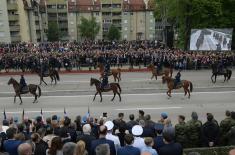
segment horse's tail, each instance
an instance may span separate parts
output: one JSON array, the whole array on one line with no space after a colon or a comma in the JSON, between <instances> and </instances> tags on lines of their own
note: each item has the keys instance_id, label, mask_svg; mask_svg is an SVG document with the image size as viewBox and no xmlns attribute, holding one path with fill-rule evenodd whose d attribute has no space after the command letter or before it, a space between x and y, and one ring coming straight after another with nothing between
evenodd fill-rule
<instances>
[{"instance_id":1,"label":"horse's tail","mask_svg":"<svg viewBox=\"0 0 235 155\"><path fill-rule=\"evenodd\" d=\"M193 90L193 85L191 81L190 83L190 92L194 91Z\"/></svg>"},{"instance_id":2,"label":"horse's tail","mask_svg":"<svg viewBox=\"0 0 235 155\"><path fill-rule=\"evenodd\" d=\"M119 83L116 83L116 84L119 89L120 93L121 93L122 90Z\"/></svg>"},{"instance_id":3,"label":"horse's tail","mask_svg":"<svg viewBox=\"0 0 235 155\"><path fill-rule=\"evenodd\" d=\"M38 91L39 89L39 93L38 97L42 96L41 95L41 90L40 86L37 85Z\"/></svg>"},{"instance_id":4,"label":"horse's tail","mask_svg":"<svg viewBox=\"0 0 235 155\"><path fill-rule=\"evenodd\" d=\"M121 69L120 68L116 69L118 70L118 77L120 81L121 79Z\"/></svg>"},{"instance_id":5,"label":"horse's tail","mask_svg":"<svg viewBox=\"0 0 235 155\"><path fill-rule=\"evenodd\" d=\"M231 70L227 70L228 78L227 78L229 81L232 75L232 71Z\"/></svg>"},{"instance_id":6,"label":"horse's tail","mask_svg":"<svg viewBox=\"0 0 235 155\"><path fill-rule=\"evenodd\" d=\"M58 71L54 70L55 74L57 80L60 81L60 77Z\"/></svg>"}]
</instances>

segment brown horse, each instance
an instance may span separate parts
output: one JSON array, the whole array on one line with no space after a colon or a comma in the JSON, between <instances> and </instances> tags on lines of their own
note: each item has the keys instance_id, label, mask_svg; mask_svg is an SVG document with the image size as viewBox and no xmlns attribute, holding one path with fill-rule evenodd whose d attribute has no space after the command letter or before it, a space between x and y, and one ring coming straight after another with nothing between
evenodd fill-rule
<instances>
[{"instance_id":1,"label":"brown horse","mask_svg":"<svg viewBox=\"0 0 235 155\"><path fill-rule=\"evenodd\" d=\"M38 99L41 95L41 89L38 85L30 84L28 86L28 90L23 92L22 93L20 89L20 85L14 78L10 78L8 82L8 85L11 85L12 84L15 92L14 101L15 104L16 100L16 96L18 96L21 102L20 104L22 104L23 103L21 98L21 94L25 94L30 93L33 95L34 95L35 99L34 99L33 103L36 103L37 101L37 97ZM37 96L36 90L37 92L37 88L39 92Z\"/></svg>"},{"instance_id":2,"label":"brown horse","mask_svg":"<svg viewBox=\"0 0 235 155\"><path fill-rule=\"evenodd\" d=\"M115 83L117 79L119 83L120 80L121 82L121 69L119 68L115 69L111 69L111 71L109 75L109 76L113 75L114 79ZM99 69L100 75L101 75L100 80L104 77L104 65L100 63L97 64L99 65L97 65Z\"/></svg>"},{"instance_id":3,"label":"brown horse","mask_svg":"<svg viewBox=\"0 0 235 155\"><path fill-rule=\"evenodd\" d=\"M121 102L121 88L119 84L120 83L112 83L108 84L110 85L110 87L106 89L103 89L99 86L101 86L101 82L99 80L92 78L90 80L90 86L96 85L94 86L96 86L96 90L95 97L94 95L93 102L95 99L97 94L99 93L101 99L100 102L102 102L102 92L106 92L113 91L114 95L111 101L113 101L117 93L119 97L119 101Z\"/></svg>"},{"instance_id":4,"label":"brown horse","mask_svg":"<svg viewBox=\"0 0 235 155\"><path fill-rule=\"evenodd\" d=\"M179 89L183 87L185 93L185 97L186 96L188 92L188 98L190 98L190 91L191 93L193 89L193 85L191 81L185 80L181 80L181 84L176 86L176 88L174 88L174 79L170 77L166 76L163 76L162 79L163 85L166 81L167 83L168 89L167 94L170 98L171 97L171 93L173 89Z\"/></svg>"},{"instance_id":5,"label":"brown horse","mask_svg":"<svg viewBox=\"0 0 235 155\"><path fill-rule=\"evenodd\" d=\"M49 69L49 74L45 75L43 74L40 68L37 68L33 70L34 73L35 71L40 78L40 86L42 82L47 85L48 84L44 81L44 77L50 77L51 79L51 85L54 80L55 82L55 86L57 84L57 80L60 81L60 79L58 71L54 69Z\"/></svg>"},{"instance_id":6,"label":"brown horse","mask_svg":"<svg viewBox=\"0 0 235 155\"><path fill-rule=\"evenodd\" d=\"M156 81L157 80L157 76L169 76L169 74L171 78L172 77L173 71L173 69L171 68L164 68L162 72L161 73L157 73L157 68L153 65L155 64L151 64L148 66L146 67L151 70L152 74L151 81L155 76Z\"/></svg>"}]
</instances>

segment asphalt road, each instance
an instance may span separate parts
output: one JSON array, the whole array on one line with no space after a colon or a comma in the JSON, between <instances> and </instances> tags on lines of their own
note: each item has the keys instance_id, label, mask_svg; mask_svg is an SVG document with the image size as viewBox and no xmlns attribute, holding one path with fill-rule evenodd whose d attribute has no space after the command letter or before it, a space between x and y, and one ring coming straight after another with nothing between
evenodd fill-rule
<instances>
[{"instance_id":1,"label":"asphalt road","mask_svg":"<svg viewBox=\"0 0 235 155\"><path fill-rule=\"evenodd\" d=\"M99 101L100 99L98 95L95 101L92 103L92 99L95 92L95 88L90 86L90 77L98 78L99 74L67 74L61 75L61 81L56 85L41 86L42 90L42 96L37 104L32 104L33 98L29 95L24 95L23 100L23 105L19 105L19 98L16 104L13 103L13 95L14 95L12 86L8 86L7 83L10 77L6 76L0 76L0 106L3 112L4 107L6 110L7 116L15 116L20 117L23 109L25 110L25 116L34 117L40 115L41 107L43 110L44 118L55 114L62 116L65 107L67 114L73 118L77 115L85 115L89 107L92 116L99 118L103 112L108 112L109 119L115 118L119 112L124 112L126 121L128 119L128 115L132 113L138 115L138 109L143 109L147 114L151 114L153 120L157 121L160 117L160 112L167 112L174 123L177 121L177 116L181 114L185 115L187 120L189 119L192 111L195 111L199 113L199 118L204 121L207 112L210 112L214 114L216 119L220 121L224 118L225 110L235 110L235 82L234 77L227 83L223 83L223 77L219 77L216 85L210 82L211 71L207 70L203 70L201 71L188 71L182 72L182 79L191 80L194 86L194 90L190 99L184 97L182 88L181 90L174 91L172 98L169 99L166 95L166 85L162 84L161 77L157 80L150 80L151 74L150 72L133 73L123 73L120 84L122 88L122 102L119 102L117 97L114 102L110 101L112 97L112 93L104 93L102 104ZM35 75L27 75L26 77L27 83L38 84L40 79ZM19 80L20 76L12 76L18 80ZM4 115L0 115L1 120ZM109 82L113 81L112 77ZM49 79L45 80L50 83Z\"/></svg>"}]
</instances>

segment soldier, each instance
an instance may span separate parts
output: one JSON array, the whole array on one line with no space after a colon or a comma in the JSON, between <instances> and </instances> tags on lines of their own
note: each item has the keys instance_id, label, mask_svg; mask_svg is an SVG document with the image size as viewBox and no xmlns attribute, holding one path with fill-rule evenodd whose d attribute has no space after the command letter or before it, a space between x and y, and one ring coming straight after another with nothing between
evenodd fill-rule
<instances>
[{"instance_id":1,"label":"soldier","mask_svg":"<svg viewBox=\"0 0 235 155\"><path fill-rule=\"evenodd\" d=\"M176 88L177 84L181 82L181 78L180 80L181 76L181 71L180 69L175 77L174 84L174 88Z\"/></svg>"},{"instance_id":2,"label":"soldier","mask_svg":"<svg viewBox=\"0 0 235 155\"><path fill-rule=\"evenodd\" d=\"M231 125L230 125L232 120L231 116L231 112L228 110L225 112L226 118L220 122L220 130L221 136L219 137L221 137L220 141L220 145L224 146L227 145L227 140L225 136L227 134L231 127Z\"/></svg>"},{"instance_id":3,"label":"soldier","mask_svg":"<svg viewBox=\"0 0 235 155\"><path fill-rule=\"evenodd\" d=\"M178 118L178 124L175 125L175 132L176 138L175 136L176 142L177 142L181 144L183 148L185 148L187 144L187 129L185 121L185 116L181 115L179 115Z\"/></svg>"},{"instance_id":4,"label":"soldier","mask_svg":"<svg viewBox=\"0 0 235 155\"><path fill-rule=\"evenodd\" d=\"M198 147L200 146L201 134L201 130L202 122L198 120L198 116L196 112L192 112L192 116L191 114L192 119L189 121L188 121L186 125L187 129L187 136L188 142L186 147L192 148L194 147Z\"/></svg>"},{"instance_id":5,"label":"soldier","mask_svg":"<svg viewBox=\"0 0 235 155\"><path fill-rule=\"evenodd\" d=\"M24 88L28 87L27 86L25 79L23 74L21 75L20 84L20 92L23 92Z\"/></svg>"},{"instance_id":6,"label":"soldier","mask_svg":"<svg viewBox=\"0 0 235 155\"><path fill-rule=\"evenodd\" d=\"M110 66L108 61L106 61L105 70L104 71L104 75L101 85L101 89L106 89L104 88L108 86L108 75L110 72Z\"/></svg>"}]
</instances>

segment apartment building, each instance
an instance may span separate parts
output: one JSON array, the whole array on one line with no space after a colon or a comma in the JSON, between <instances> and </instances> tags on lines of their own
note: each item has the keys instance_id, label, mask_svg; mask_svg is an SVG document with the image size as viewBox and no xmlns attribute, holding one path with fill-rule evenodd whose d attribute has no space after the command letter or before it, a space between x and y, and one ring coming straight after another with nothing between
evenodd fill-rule
<instances>
[{"instance_id":1,"label":"apartment building","mask_svg":"<svg viewBox=\"0 0 235 155\"><path fill-rule=\"evenodd\" d=\"M78 27L81 23L81 18L91 19L93 16L96 20L96 21L100 27L100 30L95 39L98 40L98 39L102 39L102 15L100 11L101 7L100 1L98 0L68 0L68 20L69 36L69 40L82 40L80 32Z\"/></svg>"},{"instance_id":2,"label":"apartment building","mask_svg":"<svg viewBox=\"0 0 235 155\"><path fill-rule=\"evenodd\" d=\"M8 17L7 2L6 0L0 0L0 5L1 3L0 8L0 42L9 43L11 42L10 30Z\"/></svg>"},{"instance_id":3,"label":"apartment building","mask_svg":"<svg viewBox=\"0 0 235 155\"><path fill-rule=\"evenodd\" d=\"M153 0L124 0L123 4L122 19L122 39L129 40L151 40L155 39L155 20L153 12L154 8L154 4Z\"/></svg>"}]
</instances>

